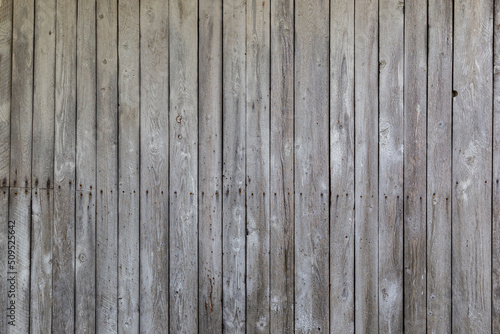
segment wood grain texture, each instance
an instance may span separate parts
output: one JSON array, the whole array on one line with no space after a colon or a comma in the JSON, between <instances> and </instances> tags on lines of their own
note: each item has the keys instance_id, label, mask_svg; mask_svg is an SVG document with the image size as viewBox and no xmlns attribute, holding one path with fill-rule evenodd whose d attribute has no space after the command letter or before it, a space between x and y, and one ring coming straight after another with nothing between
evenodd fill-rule
<instances>
[{"instance_id":1,"label":"wood grain texture","mask_svg":"<svg viewBox=\"0 0 500 334\"><path fill-rule=\"evenodd\" d=\"M38 1L35 1L35 10L36 14L35 21L34 48L33 104L32 149L32 180L34 188L53 188L54 154L54 143L55 81L55 37L56 1Z\"/></svg>"},{"instance_id":2,"label":"wood grain texture","mask_svg":"<svg viewBox=\"0 0 500 334\"><path fill-rule=\"evenodd\" d=\"M15 235L15 249L14 264L10 263L6 269L10 280L11 276L15 276L14 283L9 280L9 291L14 284L14 292L9 294L9 306L14 300L15 304L15 318L14 325L8 324L6 333L28 333L30 329L30 275L31 245L30 241L31 229L31 191L23 188L10 188L9 203L9 225L13 226L9 231L9 235Z\"/></svg>"},{"instance_id":3,"label":"wood grain texture","mask_svg":"<svg viewBox=\"0 0 500 334\"><path fill-rule=\"evenodd\" d=\"M271 309L270 318L270 333L289 333L294 331L294 252L294 107L294 1L288 0L271 1L271 106L270 161L271 167L270 214L271 222L270 243L270 305Z\"/></svg>"},{"instance_id":4,"label":"wood grain texture","mask_svg":"<svg viewBox=\"0 0 500 334\"><path fill-rule=\"evenodd\" d=\"M329 221L329 75L329 2L322 0L296 2L295 15L295 162L295 262L296 267L295 286L296 305L295 312L295 330L299 333L307 333L312 331L329 332L329 293Z\"/></svg>"},{"instance_id":5,"label":"wood grain texture","mask_svg":"<svg viewBox=\"0 0 500 334\"><path fill-rule=\"evenodd\" d=\"M223 130L223 237L222 241L223 253L223 333L244 333L246 326L246 282L245 278L246 238L246 167L246 147L245 132L246 128L245 67L245 52L246 24L246 2L241 0L223 0Z\"/></svg>"},{"instance_id":6,"label":"wood grain texture","mask_svg":"<svg viewBox=\"0 0 500 334\"><path fill-rule=\"evenodd\" d=\"M169 11L169 36L170 62L169 74L170 100L170 113L169 117L170 129L170 202L169 206L170 236L169 243L170 251L170 327L173 332L193 333L198 331L198 198L198 92L197 88L198 66L197 50L198 44L198 2L194 0L179 2L171 1Z\"/></svg>"},{"instance_id":7,"label":"wood grain texture","mask_svg":"<svg viewBox=\"0 0 500 334\"><path fill-rule=\"evenodd\" d=\"M354 22L354 1L332 0L330 4L330 170L330 306L330 331L337 333L354 333L354 152Z\"/></svg>"},{"instance_id":8,"label":"wood grain texture","mask_svg":"<svg viewBox=\"0 0 500 334\"><path fill-rule=\"evenodd\" d=\"M452 332L457 333L481 332L486 333L491 331L491 255L492 143L492 85L493 7L491 1L478 0L474 1L456 1L454 9L454 36L467 36L467 38L455 38L454 45L453 88L456 93L453 102L453 165L452 194L453 198L452 215L452 252L453 256L452 267Z\"/></svg>"},{"instance_id":9,"label":"wood grain texture","mask_svg":"<svg viewBox=\"0 0 500 334\"><path fill-rule=\"evenodd\" d=\"M246 190L247 224L246 231L247 245L246 265L247 301L246 306L247 322L246 331L253 333L264 333L270 331L270 266L269 254L270 250L270 193L270 163L269 159L270 149L269 145L270 133L270 1L264 2L260 0L248 0L246 10L246 149Z\"/></svg>"},{"instance_id":10,"label":"wood grain texture","mask_svg":"<svg viewBox=\"0 0 500 334\"><path fill-rule=\"evenodd\" d=\"M31 187L32 130L33 102L33 50L34 28L34 0L21 0L13 3L12 16L13 20L12 25L12 80L11 84L12 92L11 101L10 150L15 153L10 155L10 187Z\"/></svg>"},{"instance_id":11,"label":"wood grain texture","mask_svg":"<svg viewBox=\"0 0 500 334\"><path fill-rule=\"evenodd\" d=\"M118 259L118 332L139 333L139 268L139 214L140 152L140 85L140 44L140 35L139 0L134 1L119 1L118 29L119 33L118 38L119 76L118 84L119 94L119 116L118 133L119 153L118 172L119 176Z\"/></svg>"},{"instance_id":12,"label":"wood grain texture","mask_svg":"<svg viewBox=\"0 0 500 334\"><path fill-rule=\"evenodd\" d=\"M451 333L451 265L452 261L451 252L451 187L452 153L450 144L452 140L452 52L453 12L452 3L447 1L429 2L428 15L428 61L427 134L427 271L427 333Z\"/></svg>"},{"instance_id":13,"label":"wood grain texture","mask_svg":"<svg viewBox=\"0 0 500 334\"><path fill-rule=\"evenodd\" d=\"M222 151L222 0L217 1L199 1L199 84L198 101L204 103L199 103L199 161L198 165L199 181L198 199L199 245L198 289L199 297L198 312L200 333L218 333L222 332L222 264Z\"/></svg>"},{"instance_id":14,"label":"wood grain texture","mask_svg":"<svg viewBox=\"0 0 500 334\"><path fill-rule=\"evenodd\" d=\"M358 333L373 333L378 331L379 310L378 297L378 248L378 202L378 171L379 124L378 105L378 82L379 78L378 49L378 2L373 0L356 1L355 10L355 132L355 248L355 328Z\"/></svg>"},{"instance_id":15,"label":"wood grain texture","mask_svg":"<svg viewBox=\"0 0 500 334\"><path fill-rule=\"evenodd\" d=\"M378 201L379 211L379 272L378 276L379 282L378 292L379 296L379 331L384 333L403 332L403 167L404 133L403 100L404 68L404 4L397 0L384 0L379 2L379 134L379 197Z\"/></svg>"},{"instance_id":16,"label":"wood grain texture","mask_svg":"<svg viewBox=\"0 0 500 334\"><path fill-rule=\"evenodd\" d=\"M30 270L31 274L30 280L31 284L30 295L30 333L50 333L52 329L52 255L53 221L53 190L47 189L33 189L31 192L32 199L31 246L31 266Z\"/></svg>"},{"instance_id":17,"label":"wood grain texture","mask_svg":"<svg viewBox=\"0 0 500 334\"><path fill-rule=\"evenodd\" d=\"M169 91L168 87L169 79L168 16L168 1L142 0L140 4L141 52L140 58L141 64L141 117L140 121L141 159L140 169L141 173L140 187L140 333L160 332L168 334L169 328L169 252L168 235L169 227L168 223L169 155Z\"/></svg>"},{"instance_id":18,"label":"wood grain texture","mask_svg":"<svg viewBox=\"0 0 500 334\"><path fill-rule=\"evenodd\" d=\"M74 331L75 260L75 195L76 105L76 60L77 56L76 41L77 25L76 27L77 9L76 3L67 1L57 2L56 13L57 17L56 28L56 71L55 94L55 114L54 179L54 202L53 243L52 247L53 261L53 314L52 331L57 332L70 332Z\"/></svg>"},{"instance_id":19,"label":"wood grain texture","mask_svg":"<svg viewBox=\"0 0 500 334\"><path fill-rule=\"evenodd\" d=\"M10 170L10 144L11 108L12 102L11 98L12 68L12 30L13 0L2 0L0 8L0 73L2 73L2 78L0 81L0 183L1 187L7 187L11 184L9 182ZM6 319L1 319L0 322L2 325Z\"/></svg>"},{"instance_id":20,"label":"wood grain texture","mask_svg":"<svg viewBox=\"0 0 500 334\"><path fill-rule=\"evenodd\" d=\"M97 73L97 168L96 231L96 332L116 333L118 329L118 240L118 111L118 46L117 41L118 15L117 0L99 0L97 4L97 55L96 59Z\"/></svg>"},{"instance_id":21,"label":"wood grain texture","mask_svg":"<svg viewBox=\"0 0 500 334\"><path fill-rule=\"evenodd\" d=\"M493 189L492 246L492 332L500 332L500 205L497 203L500 203L500 11L497 9L500 8L500 0L495 0L494 5L494 14L493 21L494 25L493 30L494 45L493 54L493 81L494 88L493 95L493 170L492 176Z\"/></svg>"},{"instance_id":22,"label":"wood grain texture","mask_svg":"<svg viewBox=\"0 0 500 334\"><path fill-rule=\"evenodd\" d=\"M6 256L0 257L0 267L5 269L0 273L1 282L7 282L8 276L8 272L6 269L8 269L8 248L9 246L8 241L9 233L8 229L9 211L9 188L3 186L0 190L0 218L3 222L7 222L7 224L3 223L2 227L0 230L0 252ZM8 284L2 283L0 286L0 305L3 305L5 309L8 307L9 299L8 292L10 287ZM6 313L4 316L0 318L0 331L3 333L7 333L8 323L8 318Z\"/></svg>"},{"instance_id":23,"label":"wood grain texture","mask_svg":"<svg viewBox=\"0 0 500 334\"><path fill-rule=\"evenodd\" d=\"M92 0L79 0L78 5L77 36L77 76L76 167L75 230L75 257L75 332L94 333L96 328L96 301L95 297L96 281L96 215L96 94L96 2Z\"/></svg>"}]
</instances>

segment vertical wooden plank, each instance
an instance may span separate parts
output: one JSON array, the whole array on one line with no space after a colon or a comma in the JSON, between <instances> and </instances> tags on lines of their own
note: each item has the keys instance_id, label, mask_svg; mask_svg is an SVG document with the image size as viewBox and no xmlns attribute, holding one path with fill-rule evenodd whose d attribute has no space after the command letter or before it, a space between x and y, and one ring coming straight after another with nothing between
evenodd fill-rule
<instances>
[{"instance_id":1,"label":"vertical wooden plank","mask_svg":"<svg viewBox=\"0 0 500 334\"><path fill-rule=\"evenodd\" d=\"M199 265L198 269L199 289L199 301L198 308L200 333L222 333L222 327L222 235L222 201L220 195L222 191L222 48L222 1L199 1L199 132L199 189L198 193L199 201Z\"/></svg>"},{"instance_id":2,"label":"vertical wooden plank","mask_svg":"<svg viewBox=\"0 0 500 334\"><path fill-rule=\"evenodd\" d=\"M8 240L9 254L14 256L9 258L7 269L7 282L9 291L8 298L8 304L5 316L12 315L12 307L14 312L14 318L7 317L8 324L6 333L28 333L30 322L30 251L31 245L30 241L31 227L31 191L26 188L10 188L9 210L8 235L14 237Z\"/></svg>"},{"instance_id":3,"label":"vertical wooden plank","mask_svg":"<svg viewBox=\"0 0 500 334\"><path fill-rule=\"evenodd\" d=\"M330 4L330 182L330 286L330 331L337 333L354 333L354 327L354 1L332 0Z\"/></svg>"},{"instance_id":4,"label":"vertical wooden plank","mask_svg":"<svg viewBox=\"0 0 500 334\"><path fill-rule=\"evenodd\" d=\"M10 166L10 134L11 109L12 57L12 28L13 0L2 0L0 8L0 73L2 73L2 79L0 82L0 183L1 187L7 187L11 184L9 182ZM5 317L0 322L1 329L4 329Z\"/></svg>"},{"instance_id":5,"label":"vertical wooden plank","mask_svg":"<svg viewBox=\"0 0 500 334\"><path fill-rule=\"evenodd\" d=\"M96 331L114 333L118 331L117 316L118 301L117 297L118 271L118 261L117 257L118 247L118 205L117 201L118 161L117 143L118 139L118 95L117 88L118 84L117 25L117 0L98 0L97 5L97 99L97 184L99 191L96 200L96 303Z\"/></svg>"},{"instance_id":6,"label":"vertical wooden plank","mask_svg":"<svg viewBox=\"0 0 500 334\"><path fill-rule=\"evenodd\" d=\"M379 132L379 197L378 201L379 209L379 284L378 288L379 300L379 331L384 333L397 332L403 332L403 145L404 137L403 98L404 68L404 3L397 0L381 0L379 4Z\"/></svg>"},{"instance_id":7,"label":"vertical wooden plank","mask_svg":"<svg viewBox=\"0 0 500 334\"><path fill-rule=\"evenodd\" d=\"M271 148L271 192L270 215L271 219L270 276L270 297L271 301L270 328L270 333L290 333L294 331L294 190L294 0L277 0L271 2Z\"/></svg>"},{"instance_id":8,"label":"vertical wooden plank","mask_svg":"<svg viewBox=\"0 0 500 334\"><path fill-rule=\"evenodd\" d=\"M246 230L247 240L246 273L247 299L246 307L247 321L246 331L253 333L269 332L270 289L269 285L270 263L269 217L270 163L269 159L270 147L270 56L270 1L248 0L246 10L246 139L247 155L246 166L246 190L247 224Z\"/></svg>"},{"instance_id":9,"label":"vertical wooden plank","mask_svg":"<svg viewBox=\"0 0 500 334\"><path fill-rule=\"evenodd\" d=\"M324 0L318 1L296 1L295 18L295 157L295 256L296 263L295 292L296 299L295 326L297 333L322 332L329 332L329 240L329 65L329 2Z\"/></svg>"},{"instance_id":10,"label":"vertical wooden plank","mask_svg":"<svg viewBox=\"0 0 500 334\"><path fill-rule=\"evenodd\" d=\"M31 166L32 144L32 123L33 101L33 49L34 27L34 0L20 0L13 3L13 14L12 55L12 89L11 112L10 141L11 148L10 163L10 187L31 187Z\"/></svg>"},{"instance_id":11,"label":"vertical wooden plank","mask_svg":"<svg viewBox=\"0 0 500 334\"><path fill-rule=\"evenodd\" d=\"M453 3L448 1L429 1L428 20L429 27L428 34L428 86L427 133L428 138L427 151L427 275L427 332L432 333L451 333L451 189L452 153L451 149L452 141L451 132L452 110L452 61Z\"/></svg>"},{"instance_id":12,"label":"vertical wooden plank","mask_svg":"<svg viewBox=\"0 0 500 334\"><path fill-rule=\"evenodd\" d=\"M0 273L0 278L3 283L0 286L0 304L5 311L4 315L0 319L0 331L3 333L7 333L9 325L8 324L9 318L7 309L9 301L8 290L9 292L10 285L7 280L9 277L8 272L9 256L8 249L9 245L8 242L9 232L8 228L9 212L9 188L5 187L0 188L0 216L2 228L0 230L0 252L5 255L0 258L0 265L3 269Z\"/></svg>"},{"instance_id":13,"label":"vertical wooden plank","mask_svg":"<svg viewBox=\"0 0 500 334\"><path fill-rule=\"evenodd\" d=\"M169 333L169 312L168 301L169 297L168 228L168 199L169 151L168 147L169 135L168 117L169 113L168 105L169 97L168 91L169 73L168 68L169 60L168 37L168 1L140 0L141 54L141 112L140 129L141 160L140 171L141 175L140 212L140 325L141 334L154 332Z\"/></svg>"},{"instance_id":14,"label":"vertical wooden plank","mask_svg":"<svg viewBox=\"0 0 500 334\"><path fill-rule=\"evenodd\" d=\"M32 242L31 251L31 290L30 323L31 333L50 333L52 329L52 257L53 201L53 190L49 189L34 189L31 191L32 201L32 225L31 238Z\"/></svg>"},{"instance_id":15,"label":"vertical wooden plank","mask_svg":"<svg viewBox=\"0 0 500 334\"><path fill-rule=\"evenodd\" d=\"M118 332L139 333L139 180L140 176L139 167L139 132L140 122L139 51L139 0L134 1L119 1L119 37L118 55L119 59L119 141L119 203L118 250Z\"/></svg>"},{"instance_id":16,"label":"vertical wooden plank","mask_svg":"<svg viewBox=\"0 0 500 334\"><path fill-rule=\"evenodd\" d=\"M55 26L56 4L56 0L44 1L37 0L35 3L35 10L36 14L35 21L34 79L33 98L33 130L32 173L33 186L39 188L53 188L54 137L54 112L55 104L54 100L55 78Z\"/></svg>"},{"instance_id":17,"label":"vertical wooden plank","mask_svg":"<svg viewBox=\"0 0 500 334\"><path fill-rule=\"evenodd\" d=\"M95 301L96 275L95 266L96 262L95 255L95 231L96 165L96 41L95 0L78 0L77 45L78 54L77 61L77 117L76 154L76 174L77 186L75 212L76 219L75 288L75 332L95 333Z\"/></svg>"},{"instance_id":18,"label":"vertical wooden plank","mask_svg":"<svg viewBox=\"0 0 500 334\"><path fill-rule=\"evenodd\" d=\"M198 205L197 201L198 181L198 93L197 89L198 63L197 55L198 39L198 2L194 0L181 2L171 1L169 10L170 18L169 38L170 60L170 114L169 118L170 128L170 207L169 218L171 230L170 237L170 307L176 312L170 312L170 328L175 332L193 333L198 331Z\"/></svg>"},{"instance_id":19,"label":"vertical wooden plank","mask_svg":"<svg viewBox=\"0 0 500 334\"><path fill-rule=\"evenodd\" d=\"M67 1L57 2L56 43L55 122L54 173L54 207L53 246L53 332L72 332L74 328L74 310L75 279L74 275L75 263L75 174L76 94L76 28L77 10L76 3Z\"/></svg>"},{"instance_id":20,"label":"vertical wooden plank","mask_svg":"<svg viewBox=\"0 0 500 334\"><path fill-rule=\"evenodd\" d=\"M495 0L494 5L494 45L493 54L494 58L493 77L494 82L493 115L493 181L493 223L492 230L493 234L492 239L492 295L493 300L492 305L492 333L500 332L500 205L497 203L500 203L500 9L500 0Z\"/></svg>"},{"instance_id":21,"label":"vertical wooden plank","mask_svg":"<svg viewBox=\"0 0 500 334\"><path fill-rule=\"evenodd\" d=\"M246 9L245 1L237 0L223 0L223 155L223 297L223 329L225 333L245 333L246 313L246 282L245 277L246 241L245 237L246 231L245 189L246 177L246 150L245 131L246 127L245 106L245 63Z\"/></svg>"},{"instance_id":22,"label":"vertical wooden plank","mask_svg":"<svg viewBox=\"0 0 500 334\"><path fill-rule=\"evenodd\" d=\"M493 2L484 0L455 1L454 16L454 52L453 87L456 92L453 102L453 159L452 252L453 256L452 269L452 332L457 333L482 332L487 333L491 331L491 237L492 127L492 90Z\"/></svg>"},{"instance_id":23,"label":"vertical wooden plank","mask_svg":"<svg viewBox=\"0 0 500 334\"><path fill-rule=\"evenodd\" d=\"M379 136L378 113L378 1L372 0L361 0L355 2L355 328L358 333L370 333L378 331L378 196L378 140Z\"/></svg>"}]
</instances>

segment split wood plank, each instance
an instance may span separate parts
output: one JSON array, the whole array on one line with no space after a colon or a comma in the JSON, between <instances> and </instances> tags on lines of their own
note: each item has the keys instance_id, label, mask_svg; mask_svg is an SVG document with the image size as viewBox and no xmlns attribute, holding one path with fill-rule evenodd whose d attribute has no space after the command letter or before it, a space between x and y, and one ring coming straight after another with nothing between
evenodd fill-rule
<instances>
[{"instance_id":1,"label":"split wood plank","mask_svg":"<svg viewBox=\"0 0 500 334\"><path fill-rule=\"evenodd\" d=\"M246 326L246 219L246 146L245 134L246 126L245 68L246 8L245 1L237 0L223 0L223 131L223 246L223 333L244 333Z\"/></svg>"},{"instance_id":2,"label":"split wood plank","mask_svg":"<svg viewBox=\"0 0 500 334\"><path fill-rule=\"evenodd\" d=\"M378 73L379 69L378 58L378 1L372 0L362 0L355 3L355 242L355 328L358 333L373 333L378 332L379 307L378 300L378 210L378 163L378 142L379 138L378 101Z\"/></svg>"},{"instance_id":3,"label":"split wood plank","mask_svg":"<svg viewBox=\"0 0 500 334\"><path fill-rule=\"evenodd\" d=\"M118 37L119 77L118 81L119 99L118 141L119 145L119 158L118 167L119 179L118 256L118 332L139 333L139 278L139 262L140 258L139 249L139 213L140 151L140 85L140 34L139 0L132 1L119 1L118 30Z\"/></svg>"},{"instance_id":4,"label":"split wood plank","mask_svg":"<svg viewBox=\"0 0 500 334\"><path fill-rule=\"evenodd\" d=\"M9 300L8 292L10 287L7 280L8 278L8 246L9 248L8 240L9 232L8 228L9 212L9 187L0 188L0 216L2 227L0 230L0 252L5 255L0 258L0 267L5 269L0 272L0 277L2 284L0 284L0 304L5 310L8 306ZM8 323L9 319L6 312L0 319L0 332L7 333Z\"/></svg>"},{"instance_id":5,"label":"split wood plank","mask_svg":"<svg viewBox=\"0 0 500 334\"><path fill-rule=\"evenodd\" d=\"M97 55L96 59L97 69L97 100L97 153L96 216L96 332L116 333L118 329L118 200L118 142L118 49L117 45L118 11L116 0L98 0L97 5Z\"/></svg>"},{"instance_id":6,"label":"split wood plank","mask_svg":"<svg viewBox=\"0 0 500 334\"><path fill-rule=\"evenodd\" d=\"M329 1L317 0L295 2L295 149L295 286L296 305L295 312L295 330L299 333L308 333L314 331L329 332L329 257L330 253L329 232L329 84L330 73L329 68L329 37L330 33L329 20Z\"/></svg>"},{"instance_id":7,"label":"split wood plank","mask_svg":"<svg viewBox=\"0 0 500 334\"><path fill-rule=\"evenodd\" d=\"M431 333L451 333L451 265L452 261L451 252L451 187L452 153L451 149L452 137L452 79L453 63L452 59L453 7L452 1L435 1L428 3L428 72L427 123L427 240L427 331Z\"/></svg>"},{"instance_id":8,"label":"split wood plank","mask_svg":"<svg viewBox=\"0 0 500 334\"><path fill-rule=\"evenodd\" d=\"M453 124L452 235L452 320L452 333L465 333L476 332L487 333L491 331L492 320L491 315L492 308L491 295L491 268L492 178L492 89L493 79L492 74L493 54L493 1L477 0L473 1L456 1L454 9L454 37L460 36L454 40L453 88L456 92L453 102Z\"/></svg>"},{"instance_id":9,"label":"split wood plank","mask_svg":"<svg viewBox=\"0 0 500 334\"><path fill-rule=\"evenodd\" d=\"M199 202L199 271L198 276L199 284L198 291L199 295L198 312L200 333L222 333L222 201L221 197L222 189L222 0L218 1L199 1L199 8L199 104L199 162L198 166L199 180L199 188L198 192Z\"/></svg>"},{"instance_id":10,"label":"split wood plank","mask_svg":"<svg viewBox=\"0 0 500 334\"><path fill-rule=\"evenodd\" d=\"M10 166L10 144L11 108L12 102L11 98L12 68L12 30L13 0L5 0L0 7L0 73L2 73L2 78L0 81L0 183L1 187L7 187L11 184L9 182ZM4 318L0 322L3 325L6 319Z\"/></svg>"},{"instance_id":11,"label":"split wood plank","mask_svg":"<svg viewBox=\"0 0 500 334\"><path fill-rule=\"evenodd\" d=\"M354 163L354 55L354 1L332 0L330 4L330 192L331 196L330 201L330 332L347 333L354 333Z\"/></svg>"}]
</instances>

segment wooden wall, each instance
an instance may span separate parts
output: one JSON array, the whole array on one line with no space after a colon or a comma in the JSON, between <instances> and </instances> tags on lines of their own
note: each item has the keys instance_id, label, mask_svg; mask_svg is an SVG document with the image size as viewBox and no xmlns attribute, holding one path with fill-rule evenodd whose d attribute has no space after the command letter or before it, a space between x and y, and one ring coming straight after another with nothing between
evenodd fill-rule
<instances>
[{"instance_id":1,"label":"wooden wall","mask_svg":"<svg viewBox=\"0 0 500 334\"><path fill-rule=\"evenodd\" d=\"M378 333L500 333L500 0L24 0L0 0L0 281L0 333ZM8 315L15 304L15 327Z\"/></svg>"}]
</instances>

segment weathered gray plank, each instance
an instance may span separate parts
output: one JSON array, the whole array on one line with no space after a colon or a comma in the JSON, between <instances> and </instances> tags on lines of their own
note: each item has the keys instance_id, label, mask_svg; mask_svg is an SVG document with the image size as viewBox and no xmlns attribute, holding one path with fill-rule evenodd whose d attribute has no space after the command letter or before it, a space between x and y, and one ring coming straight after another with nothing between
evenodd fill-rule
<instances>
[{"instance_id":1,"label":"weathered gray plank","mask_svg":"<svg viewBox=\"0 0 500 334\"><path fill-rule=\"evenodd\" d=\"M169 117L170 129L170 202L169 206L170 238L170 294L169 305L174 312L170 312L170 327L173 332L193 333L198 331L198 194L198 101L197 78L198 68L197 64L198 30L198 2L194 0L179 2L171 1L169 11L169 37L170 61L170 84L170 113Z\"/></svg>"},{"instance_id":2,"label":"weathered gray plank","mask_svg":"<svg viewBox=\"0 0 500 334\"><path fill-rule=\"evenodd\" d=\"M269 254L270 250L270 224L269 209L270 171L269 167L270 141L270 18L270 1L248 0L246 10L246 149L246 190L247 222L246 233L247 237L246 264L246 318L246 331L253 333L269 332L270 328L270 288L269 284L270 264Z\"/></svg>"},{"instance_id":3,"label":"weathered gray plank","mask_svg":"<svg viewBox=\"0 0 500 334\"><path fill-rule=\"evenodd\" d=\"M453 100L453 158L452 252L453 256L452 267L452 333L487 333L491 331L491 236L492 118L492 90L493 2L484 0L456 1L454 11L454 47L453 88L457 95Z\"/></svg>"},{"instance_id":4,"label":"weathered gray plank","mask_svg":"<svg viewBox=\"0 0 500 334\"><path fill-rule=\"evenodd\" d=\"M32 177L33 186L39 188L53 188L54 136L54 113L55 103L54 99L55 79L55 26L56 4L56 0L43 1L35 0L35 35L33 93L33 124Z\"/></svg>"},{"instance_id":5,"label":"weathered gray plank","mask_svg":"<svg viewBox=\"0 0 500 334\"><path fill-rule=\"evenodd\" d=\"M225 333L244 333L246 321L246 302L245 255L246 243L245 234L246 212L245 208L246 176L245 170L246 160L246 150L245 131L246 127L245 106L245 45L246 31L244 22L246 22L246 7L244 1L236 0L223 0L223 130L223 255L223 329Z\"/></svg>"},{"instance_id":6,"label":"weathered gray plank","mask_svg":"<svg viewBox=\"0 0 500 334\"><path fill-rule=\"evenodd\" d=\"M500 8L500 0L495 0L494 5L496 10L494 12L494 45L493 54L494 58L493 77L494 82L493 101L493 177L493 200L492 249L492 296L493 300L492 305L492 333L500 332L500 203L500 110L500 11L497 9Z\"/></svg>"},{"instance_id":7,"label":"weathered gray plank","mask_svg":"<svg viewBox=\"0 0 500 334\"><path fill-rule=\"evenodd\" d=\"M28 333L30 322L30 251L31 246L30 242L31 226L31 190L24 188L10 188L8 235L14 237L9 239L8 248L10 254L14 253L13 259L9 258L8 266L3 270L7 270L7 281L9 292L8 298L9 306L5 305L6 308L13 306L15 307L14 314L15 319L7 318L8 324L6 333ZM6 311L5 316L12 313Z\"/></svg>"},{"instance_id":8,"label":"weathered gray plank","mask_svg":"<svg viewBox=\"0 0 500 334\"><path fill-rule=\"evenodd\" d=\"M140 97L139 76L140 67L139 30L139 0L133 1L119 1L119 14L118 18L119 44L118 48L119 64L119 80L118 84L119 94L119 164L119 183L118 270L118 332L139 333L139 193L139 181L140 177L139 164Z\"/></svg>"},{"instance_id":9,"label":"weathered gray plank","mask_svg":"<svg viewBox=\"0 0 500 334\"><path fill-rule=\"evenodd\" d=\"M198 166L199 180L198 196L199 200L199 265L198 269L199 291L199 301L198 308L200 333L222 333L222 238L222 202L221 198L222 186L222 24L222 1L199 1L199 162Z\"/></svg>"},{"instance_id":10,"label":"weathered gray plank","mask_svg":"<svg viewBox=\"0 0 500 334\"><path fill-rule=\"evenodd\" d=\"M5 0L1 2L0 11L0 73L2 73L2 78L0 81L0 183L2 187L7 187L11 184L9 183L10 165L10 132L11 106L12 58L12 13L13 0ZM2 329L5 322L5 317L0 322Z\"/></svg>"},{"instance_id":11,"label":"weathered gray plank","mask_svg":"<svg viewBox=\"0 0 500 334\"><path fill-rule=\"evenodd\" d=\"M98 192L96 202L96 332L116 333L118 329L117 319L118 315L118 258L118 196L117 192L118 170L118 143L118 88L117 31L118 24L117 0L98 0L97 5L97 84L97 188Z\"/></svg>"},{"instance_id":12,"label":"weathered gray plank","mask_svg":"<svg viewBox=\"0 0 500 334\"><path fill-rule=\"evenodd\" d=\"M169 150L168 146L169 136L168 116L169 112L168 105L169 101L168 86L169 79L168 18L168 1L142 0L140 4L141 50L141 122L140 141L141 147L140 238L140 329L142 333L149 333L153 332L168 333L169 318L168 297L169 288L168 237L168 200Z\"/></svg>"},{"instance_id":13,"label":"weathered gray plank","mask_svg":"<svg viewBox=\"0 0 500 334\"><path fill-rule=\"evenodd\" d=\"M308 333L314 331L329 332L329 182L329 58L329 1L296 1L295 16L295 164L295 293L296 298L295 319L295 328L298 333Z\"/></svg>"},{"instance_id":14,"label":"weathered gray plank","mask_svg":"<svg viewBox=\"0 0 500 334\"><path fill-rule=\"evenodd\" d=\"M31 262L31 289L30 312L30 325L31 333L51 333L52 327L52 249L53 227L53 190L49 189L34 189L31 191L32 201Z\"/></svg>"},{"instance_id":15,"label":"weathered gray plank","mask_svg":"<svg viewBox=\"0 0 500 334\"><path fill-rule=\"evenodd\" d=\"M453 6L451 1L434 1L429 3L428 14L429 33L428 40L428 83L427 136L428 140L427 149L427 295L427 333L451 333L451 186L452 154L451 150L452 136L451 128L452 108L452 56Z\"/></svg>"},{"instance_id":16,"label":"weathered gray plank","mask_svg":"<svg viewBox=\"0 0 500 334\"><path fill-rule=\"evenodd\" d=\"M337 333L354 333L354 327L354 160L354 1L332 0L330 6L330 154L330 249L330 331Z\"/></svg>"},{"instance_id":17,"label":"weathered gray plank","mask_svg":"<svg viewBox=\"0 0 500 334\"><path fill-rule=\"evenodd\" d=\"M358 333L370 333L378 331L378 230L378 141L379 137L378 110L378 1L372 0L362 0L356 2L355 7L355 242L355 328Z\"/></svg>"},{"instance_id":18,"label":"weathered gray plank","mask_svg":"<svg viewBox=\"0 0 500 334\"><path fill-rule=\"evenodd\" d=\"M95 239L96 157L96 33L95 0L79 0L78 4L77 41L77 99L78 103L77 108L76 161L76 174L77 186L75 210L76 221L75 284L75 332L95 333L95 290L96 286L95 253Z\"/></svg>"},{"instance_id":19,"label":"weathered gray plank","mask_svg":"<svg viewBox=\"0 0 500 334\"><path fill-rule=\"evenodd\" d=\"M8 223L9 217L8 213L9 209L8 202L9 204L9 188L3 186L0 190L0 217L2 226L0 230L0 252L5 255L0 258L0 267L4 269L0 273L0 277L2 284L0 284L0 304L5 309L5 314L0 319L0 332L7 333L8 323L7 309L9 300L8 293L10 286L7 281L8 277L8 260L9 262L8 253Z\"/></svg>"},{"instance_id":20,"label":"weathered gray plank","mask_svg":"<svg viewBox=\"0 0 500 334\"><path fill-rule=\"evenodd\" d=\"M404 3L398 0L381 0L379 4L379 128L379 197L378 201L379 211L379 284L378 288L379 300L379 331L383 333L403 332L403 145L404 137L403 98L404 70Z\"/></svg>"},{"instance_id":21,"label":"weathered gray plank","mask_svg":"<svg viewBox=\"0 0 500 334\"><path fill-rule=\"evenodd\" d=\"M10 156L10 187L31 187L32 130L33 84L33 48L34 26L34 0L21 0L13 3L12 44L12 97L11 104L10 149L12 153Z\"/></svg>"},{"instance_id":22,"label":"weathered gray plank","mask_svg":"<svg viewBox=\"0 0 500 334\"><path fill-rule=\"evenodd\" d=\"M56 72L55 95L55 136L54 159L54 192L53 261L53 314L52 331L57 332L72 332L74 328L74 307L75 279L74 275L75 253L75 172L76 96L76 26L77 10L76 3L67 1L57 2L56 17Z\"/></svg>"},{"instance_id":23,"label":"weathered gray plank","mask_svg":"<svg viewBox=\"0 0 500 334\"><path fill-rule=\"evenodd\" d=\"M278 0L271 2L271 142L271 151L270 162L271 166L270 215L271 220L270 275L270 300L271 304L270 333L290 333L294 331L294 0Z\"/></svg>"}]
</instances>

